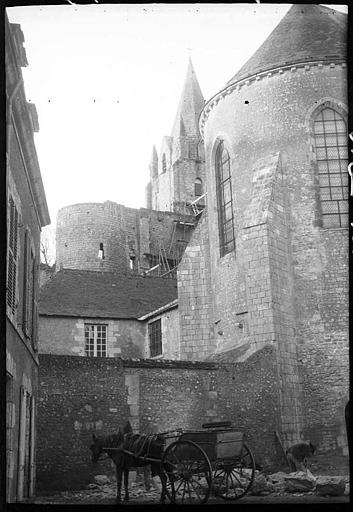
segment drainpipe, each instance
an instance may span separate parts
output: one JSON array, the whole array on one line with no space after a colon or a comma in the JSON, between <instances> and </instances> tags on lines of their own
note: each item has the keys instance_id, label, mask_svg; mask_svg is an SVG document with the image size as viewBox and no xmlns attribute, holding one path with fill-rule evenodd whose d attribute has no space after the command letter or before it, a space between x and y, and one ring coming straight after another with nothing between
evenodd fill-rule
<instances>
[{"instance_id":1,"label":"drainpipe","mask_svg":"<svg viewBox=\"0 0 353 512\"><path fill-rule=\"evenodd\" d=\"M10 147L12 128L11 123L12 108L12 104L14 97L23 81L21 77L15 86L7 102L7 148L6 146L7 161L9 161L9 157Z\"/></svg>"}]
</instances>

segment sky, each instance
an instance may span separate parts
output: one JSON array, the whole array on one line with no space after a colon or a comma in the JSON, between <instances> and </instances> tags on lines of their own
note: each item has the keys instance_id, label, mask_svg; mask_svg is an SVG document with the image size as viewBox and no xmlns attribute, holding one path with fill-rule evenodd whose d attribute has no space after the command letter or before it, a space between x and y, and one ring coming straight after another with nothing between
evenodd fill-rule
<instances>
[{"instance_id":1,"label":"sky","mask_svg":"<svg viewBox=\"0 0 353 512\"><path fill-rule=\"evenodd\" d=\"M27 100L35 104L38 112L40 132L34 135L41 172L52 224L43 233L54 234L57 210L74 203L112 201L134 208L145 207L145 188L149 180L149 165L153 144L159 152L163 136L170 135L185 77L190 54L205 100L213 97L251 56L268 36L286 13L292 4L219 4L100 4L79 5L68 2L67 5L49 5L6 8L11 23L20 23L24 35L28 66L22 69ZM347 5L331 6L343 12L347 12Z\"/></svg>"}]
</instances>

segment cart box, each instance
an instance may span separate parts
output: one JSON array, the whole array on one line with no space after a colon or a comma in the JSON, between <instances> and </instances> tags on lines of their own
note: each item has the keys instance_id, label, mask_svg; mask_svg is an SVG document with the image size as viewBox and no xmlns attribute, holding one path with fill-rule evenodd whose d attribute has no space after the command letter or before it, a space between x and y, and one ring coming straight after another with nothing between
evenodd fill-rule
<instances>
[{"instance_id":1,"label":"cart box","mask_svg":"<svg viewBox=\"0 0 353 512\"><path fill-rule=\"evenodd\" d=\"M204 450L210 461L214 461L218 459L234 458L240 455L242 449L244 436L243 432L235 431L228 431L196 431L182 434L181 439L192 441L202 448Z\"/></svg>"}]
</instances>

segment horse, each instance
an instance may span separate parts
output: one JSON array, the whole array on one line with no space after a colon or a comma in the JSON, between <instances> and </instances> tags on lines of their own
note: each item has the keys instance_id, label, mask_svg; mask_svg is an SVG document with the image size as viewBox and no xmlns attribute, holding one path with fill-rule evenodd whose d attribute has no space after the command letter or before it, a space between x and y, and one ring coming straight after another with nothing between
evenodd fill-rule
<instances>
[{"instance_id":1,"label":"horse","mask_svg":"<svg viewBox=\"0 0 353 512\"><path fill-rule=\"evenodd\" d=\"M124 473L124 501L129 501L128 482L130 467L142 467L150 465L152 477L158 475L162 484L162 489L160 502L164 504L166 493L166 477L161 466L161 460L165 445L165 440L162 435L157 434L151 435L147 435L133 434L131 425L128 421L122 430L120 427L117 433L103 437L97 437L93 434L93 443L90 447L92 454L92 463L97 463L101 455L105 453L112 459L116 467L117 493L116 502L121 503L122 476ZM171 480L172 492L174 495L174 486ZM130 455L127 450L135 455ZM152 461L148 458L157 459Z\"/></svg>"}]
</instances>

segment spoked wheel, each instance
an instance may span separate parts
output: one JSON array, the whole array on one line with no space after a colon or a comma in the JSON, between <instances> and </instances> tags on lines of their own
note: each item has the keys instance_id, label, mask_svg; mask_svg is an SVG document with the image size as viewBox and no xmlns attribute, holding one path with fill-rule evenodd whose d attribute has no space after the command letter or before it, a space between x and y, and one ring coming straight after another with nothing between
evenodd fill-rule
<instances>
[{"instance_id":1,"label":"spoked wheel","mask_svg":"<svg viewBox=\"0 0 353 512\"><path fill-rule=\"evenodd\" d=\"M246 444L243 444L241 452L239 456L232 459L220 461L215 465L215 469L213 477L213 490L215 495L227 500L237 500L246 494L249 490L253 482L255 473L255 462L252 454Z\"/></svg>"},{"instance_id":2,"label":"spoked wheel","mask_svg":"<svg viewBox=\"0 0 353 512\"><path fill-rule=\"evenodd\" d=\"M205 452L196 443L186 440L179 440L169 445L165 451L162 458L162 467L166 477L166 493L170 501L177 504L201 504L206 503L211 491L212 483L212 469L208 458Z\"/></svg>"}]
</instances>

